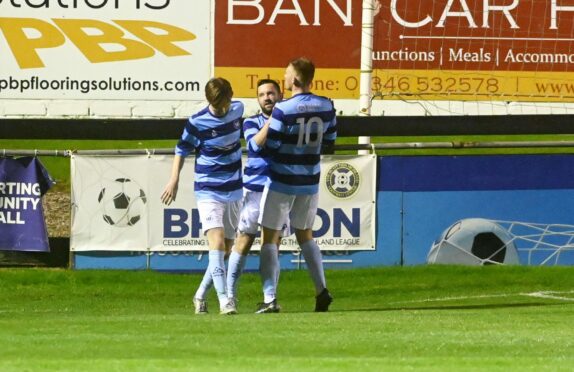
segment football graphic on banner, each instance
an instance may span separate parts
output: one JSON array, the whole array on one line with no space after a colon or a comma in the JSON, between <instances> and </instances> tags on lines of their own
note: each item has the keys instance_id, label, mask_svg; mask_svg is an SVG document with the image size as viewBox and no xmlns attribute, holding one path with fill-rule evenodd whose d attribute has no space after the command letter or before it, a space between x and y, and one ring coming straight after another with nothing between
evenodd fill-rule
<instances>
[{"instance_id":1,"label":"football graphic on banner","mask_svg":"<svg viewBox=\"0 0 574 372\"><path fill-rule=\"evenodd\" d=\"M145 193L138 185L127 178L118 178L102 188L98 196L98 201L100 205L104 221L110 225L117 227L125 227L135 225L140 219L145 210L145 205L147 201Z\"/></svg>"}]
</instances>

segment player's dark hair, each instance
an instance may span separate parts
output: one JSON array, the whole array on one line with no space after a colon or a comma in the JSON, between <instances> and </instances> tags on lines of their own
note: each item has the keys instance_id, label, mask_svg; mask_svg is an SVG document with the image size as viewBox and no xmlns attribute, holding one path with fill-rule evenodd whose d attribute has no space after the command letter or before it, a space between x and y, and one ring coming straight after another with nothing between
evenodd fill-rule
<instances>
[{"instance_id":1,"label":"player's dark hair","mask_svg":"<svg viewBox=\"0 0 574 372\"><path fill-rule=\"evenodd\" d=\"M295 80L294 84L299 87L304 87L310 85L314 77L315 67L312 61L304 57L294 59L289 63L294 69L296 73L297 77Z\"/></svg>"},{"instance_id":2,"label":"player's dark hair","mask_svg":"<svg viewBox=\"0 0 574 372\"><path fill-rule=\"evenodd\" d=\"M205 87L205 95L207 100L210 104L214 110L215 115L222 116L226 114L229 109L233 95L233 91L230 82L223 78L211 78L207 83Z\"/></svg>"},{"instance_id":3,"label":"player's dark hair","mask_svg":"<svg viewBox=\"0 0 574 372\"><path fill-rule=\"evenodd\" d=\"M281 93L281 89L278 82L276 80L270 79L260 79L257 84L257 88L258 88L263 85L268 84L273 84L279 94Z\"/></svg>"}]
</instances>

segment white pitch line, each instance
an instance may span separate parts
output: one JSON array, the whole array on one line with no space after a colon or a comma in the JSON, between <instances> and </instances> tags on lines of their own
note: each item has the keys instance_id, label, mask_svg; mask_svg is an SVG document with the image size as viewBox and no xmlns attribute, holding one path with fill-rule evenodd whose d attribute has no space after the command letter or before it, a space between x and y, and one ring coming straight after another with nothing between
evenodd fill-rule
<instances>
[{"instance_id":1,"label":"white pitch line","mask_svg":"<svg viewBox=\"0 0 574 372\"><path fill-rule=\"evenodd\" d=\"M454 300L475 299L480 298L484 298L507 297L515 295L515 294L495 294L491 295L487 295L465 296L455 296L451 297L433 298L429 298L421 300L414 300L404 301L392 302L392 304L410 303L431 302L438 302Z\"/></svg>"},{"instance_id":2,"label":"white pitch line","mask_svg":"<svg viewBox=\"0 0 574 372\"><path fill-rule=\"evenodd\" d=\"M537 292L527 293L523 294L523 295L531 297L541 298L558 300L565 301L574 301L574 298L564 297L552 295L551 293L561 293L559 292L554 292L550 291L548 292ZM571 292L561 292L564 293L573 293Z\"/></svg>"},{"instance_id":3,"label":"white pitch line","mask_svg":"<svg viewBox=\"0 0 574 372\"><path fill-rule=\"evenodd\" d=\"M486 298L498 298L505 297L522 296L543 298L559 300L566 301L574 301L574 298L556 296L553 294L570 294L574 293L574 291L539 291L541 292L519 293L507 293L486 295L466 296L459 296L436 298L430 298L419 300L399 301L389 303L392 304L421 303L428 302L441 302L455 300L477 299Z\"/></svg>"}]
</instances>

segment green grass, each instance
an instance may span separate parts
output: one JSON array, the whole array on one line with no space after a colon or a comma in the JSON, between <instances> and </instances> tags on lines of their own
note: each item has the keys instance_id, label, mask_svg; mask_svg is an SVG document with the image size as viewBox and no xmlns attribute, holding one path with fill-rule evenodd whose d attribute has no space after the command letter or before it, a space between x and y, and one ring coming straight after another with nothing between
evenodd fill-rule
<instances>
[{"instance_id":1,"label":"green grass","mask_svg":"<svg viewBox=\"0 0 574 372\"><path fill-rule=\"evenodd\" d=\"M176 140L136 140L132 141L116 140L1 140L0 149L77 150L122 149L166 149L173 148ZM410 137L371 137L371 143L436 142L475 142L498 141L556 141L561 140L574 141L574 135L499 135L493 136L484 135L480 136L432 136ZM450 149L413 149L379 150L376 154L389 156L394 155L468 155L491 154L540 154L563 153L574 153L574 148L556 147L552 148L543 147L539 148L507 148L485 149L458 148ZM70 163L68 158L49 156L41 156L41 160L57 183L56 189L69 190L70 184ZM337 139L337 144L357 144L357 138L341 137ZM346 151L339 154L353 154L357 151Z\"/></svg>"},{"instance_id":2,"label":"green grass","mask_svg":"<svg viewBox=\"0 0 574 372\"><path fill-rule=\"evenodd\" d=\"M303 271L282 272L278 297L284 311L279 314L256 315L251 312L260 298L260 279L254 274L245 274L240 285L239 316L216 315L217 302L213 294L209 299L211 314L195 317L190 300L202 276L151 272L46 270L42 269L3 269L0 274L0 370L205 370L353 370L408 370L416 368L439 371L482 370L573 370L574 327L570 324L574 311L574 268L421 266L327 271L328 284L336 299L329 313L313 313L313 289L307 273ZM527 296L540 291L556 291L559 299Z\"/></svg>"}]
</instances>

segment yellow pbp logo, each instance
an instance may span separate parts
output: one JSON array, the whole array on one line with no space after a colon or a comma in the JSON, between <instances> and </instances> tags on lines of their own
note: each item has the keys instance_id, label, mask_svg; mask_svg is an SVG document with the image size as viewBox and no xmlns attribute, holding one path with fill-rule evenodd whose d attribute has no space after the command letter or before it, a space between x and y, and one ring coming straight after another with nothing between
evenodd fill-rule
<instances>
[{"instance_id":1,"label":"yellow pbp logo","mask_svg":"<svg viewBox=\"0 0 574 372\"><path fill-rule=\"evenodd\" d=\"M87 59L92 63L113 62L149 58L159 52L169 57L189 55L192 54L173 43L177 42L190 41L196 38L194 34L184 29L171 25L154 21L136 20L114 20L110 23L98 20L88 19L52 19L53 24L44 20L32 18L0 18L0 29L18 64L23 69L45 67L44 63L38 52L40 49L55 48L64 45L67 39L72 42ZM126 35L126 30L132 35Z\"/></svg>"}]
</instances>

